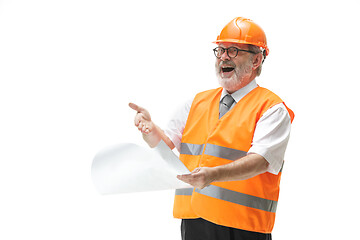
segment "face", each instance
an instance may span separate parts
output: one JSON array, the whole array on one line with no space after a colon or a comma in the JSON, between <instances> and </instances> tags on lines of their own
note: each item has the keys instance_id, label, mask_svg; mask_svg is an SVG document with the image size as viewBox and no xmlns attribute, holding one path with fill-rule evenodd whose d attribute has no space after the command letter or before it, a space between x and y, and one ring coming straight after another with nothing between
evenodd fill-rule
<instances>
[{"instance_id":1,"label":"face","mask_svg":"<svg viewBox=\"0 0 360 240\"><path fill-rule=\"evenodd\" d=\"M252 60L253 58L252 53L244 52L239 51L237 56L234 58L230 58L225 51L220 58L216 58L216 65L215 63L216 74L220 85L224 88L230 93L232 93L245 86L256 77L253 75L253 69L254 65ZM235 47L241 49L248 50L247 46L243 44L225 43L220 43L219 46L224 48Z\"/></svg>"}]
</instances>

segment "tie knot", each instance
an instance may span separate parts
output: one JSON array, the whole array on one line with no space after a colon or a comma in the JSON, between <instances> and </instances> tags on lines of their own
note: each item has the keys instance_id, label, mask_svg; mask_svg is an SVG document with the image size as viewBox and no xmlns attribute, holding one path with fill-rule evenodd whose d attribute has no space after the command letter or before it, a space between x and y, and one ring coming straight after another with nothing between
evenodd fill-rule
<instances>
[{"instance_id":1,"label":"tie knot","mask_svg":"<svg viewBox=\"0 0 360 240\"><path fill-rule=\"evenodd\" d=\"M228 94L223 98L222 103L225 104L229 109L231 106L234 102L235 101L231 95Z\"/></svg>"}]
</instances>

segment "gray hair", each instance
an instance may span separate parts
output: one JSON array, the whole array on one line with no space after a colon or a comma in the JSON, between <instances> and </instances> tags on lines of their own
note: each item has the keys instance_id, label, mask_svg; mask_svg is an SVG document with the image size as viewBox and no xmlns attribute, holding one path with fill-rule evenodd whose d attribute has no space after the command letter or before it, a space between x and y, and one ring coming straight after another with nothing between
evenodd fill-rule
<instances>
[{"instance_id":1,"label":"gray hair","mask_svg":"<svg viewBox=\"0 0 360 240\"><path fill-rule=\"evenodd\" d=\"M248 45L250 51L252 51L256 53L263 53L264 50L263 51L260 47L253 45ZM260 64L256 70L257 77L258 76L260 76L262 69L262 65L264 61L264 59L265 59L263 54L262 55L262 59Z\"/></svg>"}]
</instances>

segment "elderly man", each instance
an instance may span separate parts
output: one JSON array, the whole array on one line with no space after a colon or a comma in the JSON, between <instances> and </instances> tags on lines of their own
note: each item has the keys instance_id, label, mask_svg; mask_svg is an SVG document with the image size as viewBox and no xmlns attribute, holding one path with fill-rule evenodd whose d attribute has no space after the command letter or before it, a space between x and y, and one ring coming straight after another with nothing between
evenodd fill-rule
<instances>
[{"instance_id":1,"label":"elderly man","mask_svg":"<svg viewBox=\"0 0 360 240\"><path fill-rule=\"evenodd\" d=\"M178 176L179 179L192 185L193 189L176 189L174 208L174 217L182 219L181 230L183 240L211 239L270 239L275 219L275 215L279 192L279 186L284 156L290 133L290 127L294 114L277 95L268 90L257 85L255 78L260 75L263 62L269 52L264 31L251 20L239 17L234 19L225 26L215 42L218 46L213 50L216 57L216 72L221 87L200 93L176 113L165 132L151 121L150 114L143 108L131 103L130 107L137 111L134 123L142 133L145 141L153 148L162 139L172 150L175 146L179 151L181 160L192 173Z\"/></svg>"}]
</instances>

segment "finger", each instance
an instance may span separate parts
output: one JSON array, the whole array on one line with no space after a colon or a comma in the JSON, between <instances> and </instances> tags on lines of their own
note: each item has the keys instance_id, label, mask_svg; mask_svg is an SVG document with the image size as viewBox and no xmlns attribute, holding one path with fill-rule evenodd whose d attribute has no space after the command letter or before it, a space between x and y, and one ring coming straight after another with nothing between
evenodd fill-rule
<instances>
[{"instance_id":1,"label":"finger","mask_svg":"<svg viewBox=\"0 0 360 240\"><path fill-rule=\"evenodd\" d=\"M129 103L129 107L138 112L143 112L145 109L133 103Z\"/></svg>"},{"instance_id":2,"label":"finger","mask_svg":"<svg viewBox=\"0 0 360 240\"><path fill-rule=\"evenodd\" d=\"M140 123L140 119L137 115L134 120L134 123L136 127L138 127Z\"/></svg>"},{"instance_id":3,"label":"finger","mask_svg":"<svg viewBox=\"0 0 360 240\"><path fill-rule=\"evenodd\" d=\"M140 123L141 122L145 120L144 118L144 114L142 113L140 113L138 112L135 117L134 122L135 120L135 124L137 127Z\"/></svg>"},{"instance_id":4,"label":"finger","mask_svg":"<svg viewBox=\"0 0 360 240\"><path fill-rule=\"evenodd\" d=\"M188 181L192 178L192 174L191 173L189 174L177 175L177 178L183 181Z\"/></svg>"},{"instance_id":5,"label":"finger","mask_svg":"<svg viewBox=\"0 0 360 240\"><path fill-rule=\"evenodd\" d=\"M182 181L188 183L188 182L187 178L183 175L177 175L177 178Z\"/></svg>"},{"instance_id":6,"label":"finger","mask_svg":"<svg viewBox=\"0 0 360 240\"><path fill-rule=\"evenodd\" d=\"M177 178L182 181L188 184L194 186L192 187L196 187L194 184L192 176L189 175L189 174L186 174L182 175L178 175Z\"/></svg>"},{"instance_id":7,"label":"finger","mask_svg":"<svg viewBox=\"0 0 360 240\"><path fill-rule=\"evenodd\" d=\"M143 124L140 120L140 122L137 127L138 127L138 130L142 131L143 125Z\"/></svg>"}]
</instances>

